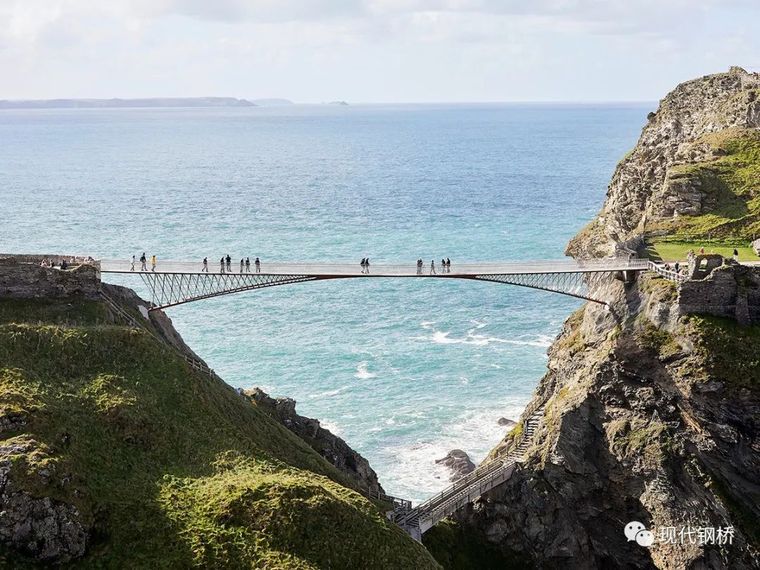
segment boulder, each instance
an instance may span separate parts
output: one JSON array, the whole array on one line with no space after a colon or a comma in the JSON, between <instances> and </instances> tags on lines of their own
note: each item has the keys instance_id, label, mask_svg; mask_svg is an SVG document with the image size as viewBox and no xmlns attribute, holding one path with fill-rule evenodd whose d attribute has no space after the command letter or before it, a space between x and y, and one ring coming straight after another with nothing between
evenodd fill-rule
<instances>
[{"instance_id":1,"label":"boulder","mask_svg":"<svg viewBox=\"0 0 760 570\"><path fill-rule=\"evenodd\" d=\"M459 449L453 449L443 458L435 461L436 464L442 464L451 470L450 480L455 481L471 472L475 469L475 464L472 462L467 453Z\"/></svg>"},{"instance_id":2,"label":"boulder","mask_svg":"<svg viewBox=\"0 0 760 570\"><path fill-rule=\"evenodd\" d=\"M511 428L518 424L513 420L504 417L500 417L497 421L498 425L504 427Z\"/></svg>"}]
</instances>

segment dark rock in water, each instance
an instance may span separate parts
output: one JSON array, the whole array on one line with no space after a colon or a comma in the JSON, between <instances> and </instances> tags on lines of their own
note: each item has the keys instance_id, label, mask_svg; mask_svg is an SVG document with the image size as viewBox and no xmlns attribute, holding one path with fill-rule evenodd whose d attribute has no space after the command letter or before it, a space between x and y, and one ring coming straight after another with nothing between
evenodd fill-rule
<instances>
[{"instance_id":1,"label":"dark rock in water","mask_svg":"<svg viewBox=\"0 0 760 570\"><path fill-rule=\"evenodd\" d=\"M500 417L497 422L499 426L502 426L510 428L514 427L518 423L513 420L504 417Z\"/></svg>"},{"instance_id":2,"label":"dark rock in water","mask_svg":"<svg viewBox=\"0 0 760 570\"><path fill-rule=\"evenodd\" d=\"M344 440L321 427L319 420L302 416L295 411L296 401L291 398L273 398L257 387L249 390L244 390L243 395L265 410L271 416L293 432L324 457L330 463L356 481L362 488L375 492L384 492L378 481L377 475L371 467L368 460L352 449Z\"/></svg>"},{"instance_id":3,"label":"dark rock in water","mask_svg":"<svg viewBox=\"0 0 760 570\"><path fill-rule=\"evenodd\" d=\"M453 472L449 479L454 482L475 469L475 464L472 462L467 453L462 450L454 449L447 454L443 459L436 460L436 464L442 464L447 467Z\"/></svg>"}]
</instances>

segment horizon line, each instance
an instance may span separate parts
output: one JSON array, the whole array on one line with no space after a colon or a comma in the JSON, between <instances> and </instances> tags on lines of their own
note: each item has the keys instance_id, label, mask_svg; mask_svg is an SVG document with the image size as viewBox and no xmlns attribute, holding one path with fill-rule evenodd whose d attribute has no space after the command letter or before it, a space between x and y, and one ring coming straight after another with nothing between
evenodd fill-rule
<instances>
[{"instance_id":1,"label":"horizon line","mask_svg":"<svg viewBox=\"0 0 760 570\"><path fill-rule=\"evenodd\" d=\"M646 104L657 103L659 99L555 99L473 100L443 100L439 101L423 100L393 101L389 100L379 101L352 101L345 99L336 99L320 101L301 101L290 99L286 97L242 97L215 95L193 95L191 96L146 96L124 97L61 97L39 98L0 98L0 102L15 103L41 103L57 101L122 101L126 102L135 101L154 100L158 101L175 99L177 100L226 99L250 102L255 104L256 101L284 101L280 104L262 105L261 106L320 105L334 105L338 103L346 103L350 106L361 105L432 105L487 104Z\"/></svg>"}]
</instances>

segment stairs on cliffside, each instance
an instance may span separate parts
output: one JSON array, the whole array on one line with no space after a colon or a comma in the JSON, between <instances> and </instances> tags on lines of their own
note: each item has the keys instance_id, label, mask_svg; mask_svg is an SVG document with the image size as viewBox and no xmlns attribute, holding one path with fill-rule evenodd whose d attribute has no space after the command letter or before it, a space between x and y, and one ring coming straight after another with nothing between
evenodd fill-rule
<instances>
[{"instance_id":1,"label":"stairs on cliffside","mask_svg":"<svg viewBox=\"0 0 760 570\"><path fill-rule=\"evenodd\" d=\"M534 436L542 420L544 410L542 406L523 422L523 430L518 444L505 458L491 461L480 466L474 471L458 480L442 492L414 508L407 511L399 510L394 511L394 520L414 538L419 541L424 533L441 520L481 497L485 493L509 479L519 463L523 461L525 453L533 443Z\"/></svg>"}]
</instances>

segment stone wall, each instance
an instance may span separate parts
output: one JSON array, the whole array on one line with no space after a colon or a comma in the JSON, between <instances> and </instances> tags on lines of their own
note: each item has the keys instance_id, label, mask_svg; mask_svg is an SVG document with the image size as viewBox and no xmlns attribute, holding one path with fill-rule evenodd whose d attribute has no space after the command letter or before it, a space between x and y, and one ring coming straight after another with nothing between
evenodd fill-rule
<instances>
[{"instance_id":1,"label":"stone wall","mask_svg":"<svg viewBox=\"0 0 760 570\"><path fill-rule=\"evenodd\" d=\"M21 298L63 298L76 295L94 299L98 298L101 285L99 268L94 264L82 263L83 259L75 260L82 265L74 265L71 269L63 270L56 268L42 267L39 263L43 256L6 256L0 258L0 297ZM60 259L62 256L50 256L46 259Z\"/></svg>"},{"instance_id":2,"label":"stone wall","mask_svg":"<svg viewBox=\"0 0 760 570\"><path fill-rule=\"evenodd\" d=\"M682 283L679 289L678 308L680 314L703 314L733 318L741 324L760 324L760 269L736 264L729 264L715 269L704 279L691 279Z\"/></svg>"}]
</instances>

